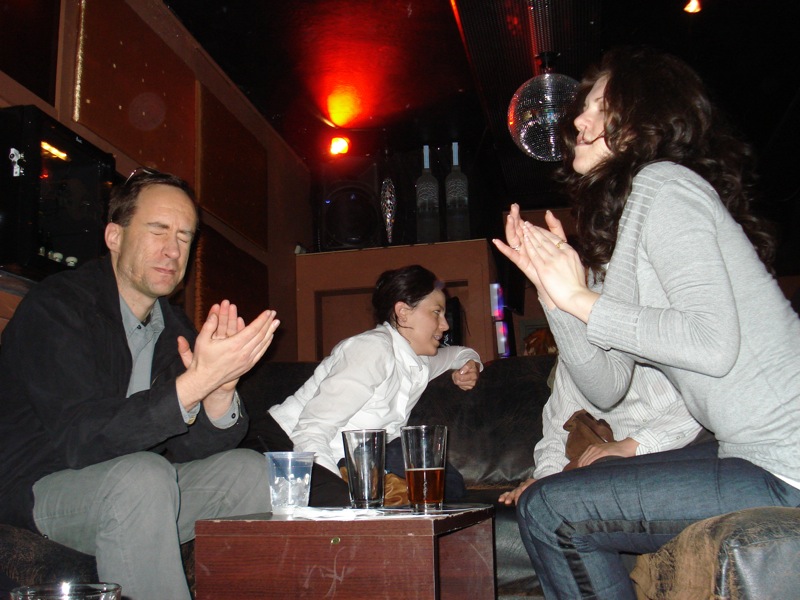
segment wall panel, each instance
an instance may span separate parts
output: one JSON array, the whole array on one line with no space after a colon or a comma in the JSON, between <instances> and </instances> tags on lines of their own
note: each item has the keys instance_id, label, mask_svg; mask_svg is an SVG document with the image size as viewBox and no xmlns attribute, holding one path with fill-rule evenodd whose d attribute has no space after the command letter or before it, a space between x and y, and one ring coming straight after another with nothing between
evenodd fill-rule
<instances>
[{"instance_id":1,"label":"wall panel","mask_svg":"<svg viewBox=\"0 0 800 600\"><path fill-rule=\"evenodd\" d=\"M264 310L268 308L269 290L267 266L236 247L214 229L204 228L200 233L196 247L195 276L195 304L194 321L198 324L202 324L211 306L215 303L227 299L236 304L240 315L248 323Z\"/></svg>"},{"instance_id":2,"label":"wall panel","mask_svg":"<svg viewBox=\"0 0 800 600\"><path fill-rule=\"evenodd\" d=\"M130 6L123 2L103 0L86 0L78 24L78 33L73 120L89 128L141 164L166 169L194 183L195 159L195 77L192 71L138 15Z\"/></svg>"},{"instance_id":3,"label":"wall panel","mask_svg":"<svg viewBox=\"0 0 800 600\"><path fill-rule=\"evenodd\" d=\"M198 192L200 203L204 210L210 212L263 249L267 250L268 218L268 154L266 149L216 97L205 86L200 86L200 120L198 171Z\"/></svg>"}]
</instances>

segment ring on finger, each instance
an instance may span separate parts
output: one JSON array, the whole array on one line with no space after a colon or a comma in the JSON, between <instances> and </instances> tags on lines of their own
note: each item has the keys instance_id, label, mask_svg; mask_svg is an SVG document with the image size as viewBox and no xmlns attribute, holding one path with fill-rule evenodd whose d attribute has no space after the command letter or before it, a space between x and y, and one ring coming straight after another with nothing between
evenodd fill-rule
<instances>
[{"instance_id":1,"label":"ring on finger","mask_svg":"<svg viewBox=\"0 0 800 600\"><path fill-rule=\"evenodd\" d=\"M560 250L562 245L567 242L564 241L566 240L560 240L555 244L556 248Z\"/></svg>"}]
</instances>

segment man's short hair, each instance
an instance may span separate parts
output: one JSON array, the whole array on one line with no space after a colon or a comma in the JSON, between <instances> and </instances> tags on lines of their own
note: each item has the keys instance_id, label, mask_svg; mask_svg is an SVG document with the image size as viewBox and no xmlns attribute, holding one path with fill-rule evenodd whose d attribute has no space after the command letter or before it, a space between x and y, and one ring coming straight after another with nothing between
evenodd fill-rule
<instances>
[{"instance_id":1,"label":"man's short hair","mask_svg":"<svg viewBox=\"0 0 800 600\"><path fill-rule=\"evenodd\" d=\"M117 224L126 228L130 223L136 210L139 194L147 188L153 185L167 185L180 189L189 197L193 204L199 222L199 211L194 192L186 181L174 175L143 167L135 170L123 184L114 187L111 192L110 197L108 216L108 222Z\"/></svg>"}]
</instances>

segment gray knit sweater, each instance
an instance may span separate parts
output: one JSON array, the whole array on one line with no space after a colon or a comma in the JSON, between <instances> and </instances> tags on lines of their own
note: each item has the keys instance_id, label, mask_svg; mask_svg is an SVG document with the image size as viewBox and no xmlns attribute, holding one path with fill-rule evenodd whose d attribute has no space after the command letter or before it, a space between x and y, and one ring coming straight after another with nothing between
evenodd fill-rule
<instances>
[{"instance_id":1,"label":"gray knit sweater","mask_svg":"<svg viewBox=\"0 0 800 600\"><path fill-rule=\"evenodd\" d=\"M601 409L611 407L624 395L630 382L633 363L639 362L660 368L680 392L693 416L715 434L720 443L720 457L741 457L781 477L800 482L800 321L771 275L767 272L740 226L734 221L711 186L694 172L670 162L658 162L647 166L636 176L620 222L616 247L608 266L603 292L593 308L587 325L558 309L547 312L558 345L561 361L586 397Z\"/></svg>"}]
</instances>

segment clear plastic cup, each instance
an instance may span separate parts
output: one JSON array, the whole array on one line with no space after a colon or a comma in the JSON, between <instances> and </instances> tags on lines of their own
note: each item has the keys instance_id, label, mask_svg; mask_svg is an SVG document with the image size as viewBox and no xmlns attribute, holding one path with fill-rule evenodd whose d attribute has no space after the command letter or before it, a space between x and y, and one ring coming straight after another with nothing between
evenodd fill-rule
<instances>
[{"instance_id":1,"label":"clear plastic cup","mask_svg":"<svg viewBox=\"0 0 800 600\"><path fill-rule=\"evenodd\" d=\"M308 506L311 482L312 470L315 453L311 452L266 452L267 472L270 490L270 494L273 514L280 515L291 515L296 507L304 507Z\"/></svg>"}]
</instances>

